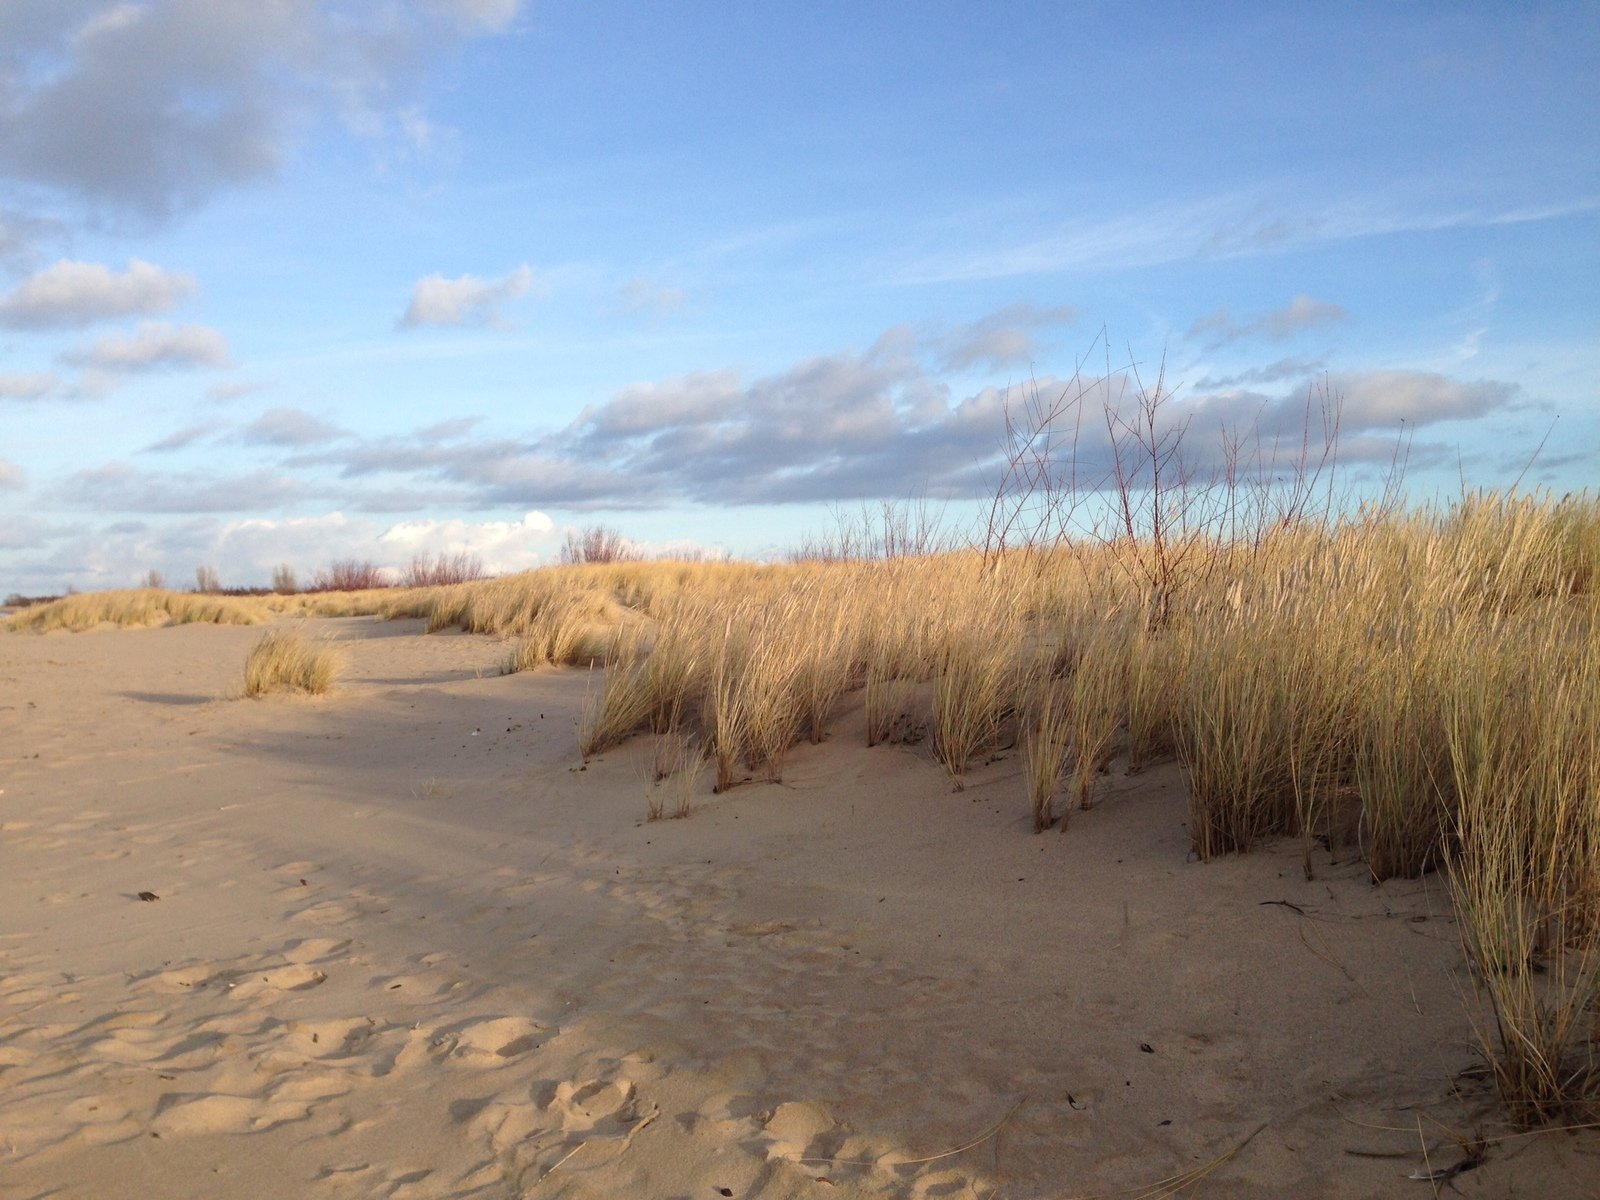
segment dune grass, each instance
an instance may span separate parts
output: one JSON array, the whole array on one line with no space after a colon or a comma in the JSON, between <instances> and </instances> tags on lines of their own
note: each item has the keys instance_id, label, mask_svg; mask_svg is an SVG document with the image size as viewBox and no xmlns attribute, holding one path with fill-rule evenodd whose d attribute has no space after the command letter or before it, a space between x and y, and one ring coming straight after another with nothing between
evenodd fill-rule
<instances>
[{"instance_id":1,"label":"dune grass","mask_svg":"<svg viewBox=\"0 0 1600 1200\"><path fill-rule=\"evenodd\" d=\"M1447 869L1486 1016L1484 1046L1513 1119L1531 1123L1589 1113L1600 1101L1594 1010L1600 995L1600 713L1600 507L1593 498L1472 495L1448 507L1360 514L1340 521L1291 523L1243 541L1185 548L1194 578L1154 599L1106 544L991 559L960 553L876 563L802 564L722 575L714 566L654 584L644 563L604 584L616 596L625 586L647 615L653 651L641 639L600 691L582 736L586 755L645 729L697 736L723 790L748 780L780 777L785 754L798 740L821 737L844 692L862 689L869 744L925 726L932 755L959 788L980 756L1020 744L1023 788L1034 829L1051 826L1062 786L1078 807L1093 802L1096 780L1119 754L1130 767L1175 753L1189 783L1192 851L1205 860L1287 836L1303 840L1308 875L1320 846L1359 851L1376 880Z\"/></svg>"},{"instance_id":2,"label":"dune grass","mask_svg":"<svg viewBox=\"0 0 1600 1200\"><path fill-rule=\"evenodd\" d=\"M295 691L315 695L325 694L334 687L342 667L342 656L335 648L309 641L297 630L275 629L266 633L248 653L244 671L244 695L254 697L275 691Z\"/></svg>"}]
</instances>

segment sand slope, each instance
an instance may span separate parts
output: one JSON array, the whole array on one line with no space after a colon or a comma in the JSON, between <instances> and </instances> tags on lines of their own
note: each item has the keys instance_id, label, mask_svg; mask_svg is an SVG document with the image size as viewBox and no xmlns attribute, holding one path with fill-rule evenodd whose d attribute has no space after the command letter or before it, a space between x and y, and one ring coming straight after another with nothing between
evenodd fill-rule
<instances>
[{"instance_id":1,"label":"sand slope","mask_svg":"<svg viewBox=\"0 0 1600 1200\"><path fill-rule=\"evenodd\" d=\"M1032 1197L1136 1195L1237 1148L1201 1193L1240 1197L1433 1195L1412 1173L1461 1161L1453 1139L1504 1133L1475 1066L1461 994L1471 989L1439 882L1370 887L1360 864L1317 853L1309 882L1296 846L1204 866L1187 861L1181 779L1173 766L1109 778L1101 807L1073 815L1066 834L1031 835L1016 756L1002 755L955 795L923 747L865 749L849 710L826 745L796 750L782 783L701 796L691 820L645 823L645 745L621 749L580 770L573 735L589 681L578 671L498 676L505 647L486 638L422 634L420 622L314 621L311 632L348 643L351 677L332 698L237 700L244 654L260 630L207 627L0 638L0 1197ZM1465 1196L1600 1196L1600 1140L1589 1133L1495 1141L1484 1164L1451 1182Z\"/></svg>"}]
</instances>

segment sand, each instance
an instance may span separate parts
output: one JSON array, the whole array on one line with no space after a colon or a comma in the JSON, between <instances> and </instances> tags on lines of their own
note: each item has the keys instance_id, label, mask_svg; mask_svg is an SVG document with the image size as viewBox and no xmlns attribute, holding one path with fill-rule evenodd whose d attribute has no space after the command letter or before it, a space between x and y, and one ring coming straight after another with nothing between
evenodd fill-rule
<instances>
[{"instance_id":1,"label":"sand","mask_svg":"<svg viewBox=\"0 0 1600 1200\"><path fill-rule=\"evenodd\" d=\"M1558 1196L1600 1196L1600 1138L1566 1132L1507 1139L1472 1048L1471 982L1440 880L1370 885L1358 860L1317 850L1308 881L1297 844L1206 865L1188 860L1181 773L1170 763L1131 776L1115 765L1092 812L1074 812L1065 833L1031 834L1017 754L1002 753L955 794L925 745L864 748L858 699L822 746L797 748L781 782L699 794L689 819L645 822L648 746L643 740L581 766L574 737L590 678L570 669L500 676L501 642L362 619L312 622L310 633L345 643L350 674L331 697L240 699L243 659L260 630L198 626L0 637L0 1193L10 1197L984 1197L1166 1195L1160 1183L1220 1161L1198 1192L1225 1197ZM1465 1142L1491 1137L1483 1163L1443 1185L1407 1177L1462 1163Z\"/></svg>"}]
</instances>

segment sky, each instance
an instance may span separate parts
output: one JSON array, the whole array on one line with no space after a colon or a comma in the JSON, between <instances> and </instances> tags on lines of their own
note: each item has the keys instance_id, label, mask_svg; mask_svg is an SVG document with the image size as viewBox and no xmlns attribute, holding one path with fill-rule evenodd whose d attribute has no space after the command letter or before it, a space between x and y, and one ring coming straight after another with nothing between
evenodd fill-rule
<instances>
[{"instance_id":1,"label":"sky","mask_svg":"<svg viewBox=\"0 0 1600 1200\"><path fill-rule=\"evenodd\" d=\"M1087 380L1087 419L1069 443L1086 465L1107 450L1103 410L1161 381L1171 394L1162 414L1203 465L1224 435L1297 447L1307 407L1334 398L1351 494L1379 486L1402 445L1407 496L1423 504L1475 489L1592 488L1600 449L1600 7L1590 3L1150 4L1128 3L625 3L601 0L0 0L0 594L131 586L154 570L181 587L205 564L227 585L265 585L279 563L308 576L339 558L402 566L417 555L468 552L497 573L553 561L566 531L602 523L647 547L774 557L861 506L924 498L959 527L994 495L1012 417Z\"/></svg>"}]
</instances>

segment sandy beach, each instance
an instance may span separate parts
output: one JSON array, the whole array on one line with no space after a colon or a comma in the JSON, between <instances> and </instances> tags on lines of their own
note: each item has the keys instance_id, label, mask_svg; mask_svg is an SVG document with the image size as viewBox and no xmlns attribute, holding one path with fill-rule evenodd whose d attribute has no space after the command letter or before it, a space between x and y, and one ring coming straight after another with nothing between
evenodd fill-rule
<instances>
[{"instance_id":1,"label":"sandy beach","mask_svg":"<svg viewBox=\"0 0 1600 1200\"><path fill-rule=\"evenodd\" d=\"M1181 770L1169 761L1132 776L1114 762L1093 810L1072 812L1063 832L1032 833L1015 751L999 753L955 792L925 745L865 748L859 695L849 698L824 744L796 749L779 784L750 783L715 797L705 777L688 820L645 821L650 783L644 738L582 764L574 735L593 678L570 667L499 675L507 645L490 637L424 632L422 621L312 620L308 633L342 643L350 666L331 696L240 699L242 662L259 629L194 625L0 638L0 1197L760 1198L1165 1196L1600 1196L1600 1139L1592 1132L1509 1136L1473 1045L1470 978L1442 880L1374 884L1354 852L1315 851L1308 880L1298 842L1204 864L1191 860Z\"/></svg>"}]
</instances>

